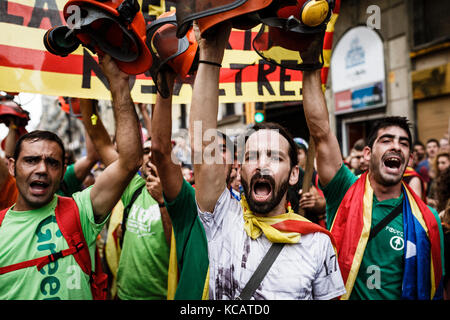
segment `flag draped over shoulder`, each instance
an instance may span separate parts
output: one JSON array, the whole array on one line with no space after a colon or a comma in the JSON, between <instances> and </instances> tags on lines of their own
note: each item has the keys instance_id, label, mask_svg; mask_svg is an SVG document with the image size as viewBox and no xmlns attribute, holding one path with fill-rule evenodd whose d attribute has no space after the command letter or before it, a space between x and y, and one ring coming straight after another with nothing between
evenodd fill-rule
<instances>
[{"instance_id":1,"label":"flag draped over shoulder","mask_svg":"<svg viewBox=\"0 0 450 320\"><path fill-rule=\"evenodd\" d=\"M442 249L438 223L432 212L422 200L412 191L408 185L402 182L402 191L404 196L403 205L403 220L405 240L406 245L404 254L405 260L403 276L402 299L442 299L443 290L442 278L443 270ZM347 292L341 299L348 299L352 291L370 234L372 218L373 190L370 185L367 171L350 187L343 199L331 227L331 232L335 239L339 264Z\"/></svg>"},{"instance_id":2,"label":"flag draped over shoulder","mask_svg":"<svg viewBox=\"0 0 450 320\"><path fill-rule=\"evenodd\" d=\"M403 191L408 197L408 201L404 201L404 211L403 219L406 248L405 253L405 266L402 290L402 299L442 299L443 293L443 264L441 254L442 251L440 235L437 222L433 214L430 210L411 190L407 184L403 184Z\"/></svg>"},{"instance_id":3,"label":"flag draped over shoulder","mask_svg":"<svg viewBox=\"0 0 450 320\"><path fill-rule=\"evenodd\" d=\"M317 232L321 232L326 234L329 236L332 243L334 246L334 239L330 232L324 228L293 212L289 206L287 213L271 217L255 216L251 211L244 195L241 197L241 205L243 209L243 214L245 222L244 228L248 236L254 239L258 238L263 232L272 243L298 243L302 235Z\"/></svg>"}]
</instances>

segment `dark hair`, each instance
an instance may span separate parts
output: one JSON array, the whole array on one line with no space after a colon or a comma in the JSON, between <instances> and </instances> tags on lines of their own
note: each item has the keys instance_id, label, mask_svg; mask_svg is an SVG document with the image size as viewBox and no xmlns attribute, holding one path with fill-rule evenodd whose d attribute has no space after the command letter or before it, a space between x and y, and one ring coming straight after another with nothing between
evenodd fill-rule
<instances>
[{"instance_id":1,"label":"dark hair","mask_svg":"<svg viewBox=\"0 0 450 320\"><path fill-rule=\"evenodd\" d=\"M234 153L235 147L234 149L235 144L231 139L231 138L224 133L219 130L217 130L217 132L218 136L224 140L225 140L225 145L228 150L232 153Z\"/></svg>"},{"instance_id":2,"label":"dark hair","mask_svg":"<svg viewBox=\"0 0 450 320\"><path fill-rule=\"evenodd\" d=\"M446 206L447 202L450 198L450 167L449 167L439 174L440 175L436 178L437 194L437 198L438 202L437 207L438 212L444 210Z\"/></svg>"},{"instance_id":3,"label":"dark hair","mask_svg":"<svg viewBox=\"0 0 450 320\"><path fill-rule=\"evenodd\" d=\"M353 147L354 150L359 151L363 151L363 150L365 146L365 142L363 138L358 139L354 144Z\"/></svg>"},{"instance_id":4,"label":"dark hair","mask_svg":"<svg viewBox=\"0 0 450 320\"><path fill-rule=\"evenodd\" d=\"M193 170L192 165L188 163L182 162L181 165L182 170L183 168L187 168L191 170Z\"/></svg>"},{"instance_id":5,"label":"dark hair","mask_svg":"<svg viewBox=\"0 0 450 320\"><path fill-rule=\"evenodd\" d=\"M439 148L440 146L440 144L438 140L434 138L429 138L431 139L428 139L426 143L427 145L431 142L435 142Z\"/></svg>"},{"instance_id":6,"label":"dark hair","mask_svg":"<svg viewBox=\"0 0 450 320\"><path fill-rule=\"evenodd\" d=\"M31 141L29 140L36 141L43 140L52 141L56 142L60 147L62 151L62 162L64 166L65 154L65 150L64 145L61 139L54 133L49 131L36 130L25 134L19 138L15 146L13 157L16 162L18 158L21 151L21 149L23 141Z\"/></svg>"},{"instance_id":7,"label":"dark hair","mask_svg":"<svg viewBox=\"0 0 450 320\"><path fill-rule=\"evenodd\" d=\"M424 144L420 141L416 140L418 141L416 141L413 143L413 147L418 146L423 146L421 147L425 148Z\"/></svg>"},{"instance_id":8,"label":"dark hair","mask_svg":"<svg viewBox=\"0 0 450 320\"><path fill-rule=\"evenodd\" d=\"M411 152L413 149L412 140L412 136L410 130L410 124L407 118L398 116L393 116L391 117L387 117L376 121L369 134L367 137L367 141L366 145L372 148L375 141L378 135L378 131L385 128L394 126L395 127L399 127L407 132Z\"/></svg>"},{"instance_id":9,"label":"dark hair","mask_svg":"<svg viewBox=\"0 0 450 320\"><path fill-rule=\"evenodd\" d=\"M245 137L245 144L251 134L251 133L256 131L263 130L276 130L280 134L287 140L289 144L289 148L288 153L290 160L290 168L292 169L298 162L297 158L298 148L292 136L287 129L280 125L276 123L272 122L263 122L254 125L250 127Z\"/></svg>"},{"instance_id":10,"label":"dark hair","mask_svg":"<svg viewBox=\"0 0 450 320\"><path fill-rule=\"evenodd\" d=\"M227 135L219 130L217 130L217 135L225 141L225 145L227 149L231 154L233 158L233 160L234 162L237 158L237 145L236 141L234 141Z\"/></svg>"}]
</instances>

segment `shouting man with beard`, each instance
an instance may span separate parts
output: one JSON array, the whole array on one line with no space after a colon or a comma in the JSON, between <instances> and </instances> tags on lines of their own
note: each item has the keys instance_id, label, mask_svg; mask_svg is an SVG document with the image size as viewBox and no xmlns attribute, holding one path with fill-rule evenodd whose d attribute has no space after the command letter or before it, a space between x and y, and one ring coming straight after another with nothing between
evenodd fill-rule
<instances>
[{"instance_id":1,"label":"shouting man with beard","mask_svg":"<svg viewBox=\"0 0 450 320\"><path fill-rule=\"evenodd\" d=\"M231 164L204 158L207 150L221 150L216 147L210 148L222 139L203 139L199 144L198 137L212 136L211 131L217 129L217 122L219 87L219 74L225 48L230 31L230 23L225 23L206 39L196 33L200 51L200 61L194 85L190 117L190 128L192 153L195 159L203 161L194 161L194 169L196 180L196 198L199 217L203 224L208 242L209 270L209 299L333 299L345 293L343 282L336 259L336 254L332 244L332 238L328 231L289 210L286 198L288 185L292 185L297 182L299 172L296 147L292 138L283 127L275 124L266 124L256 127L246 136L244 158L241 168L241 181L244 188L244 194L240 202L230 195L223 172ZM260 283L256 285L257 289L253 291L243 290L273 243L283 243L281 251ZM212 154L213 158L223 159Z\"/></svg>"},{"instance_id":2,"label":"shouting man with beard","mask_svg":"<svg viewBox=\"0 0 450 320\"><path fill-rule=\"evenodd\" d=\"M327 204L327 225L336 241L339 264L346 287L347 292L341 299L442 299L442 259L442 231L437 212L422 201L402 179L409 160L412 156L412 141L408 121L403 117L386 117L375 123L363 151L363 156L370 168L358 179L343 163L338 142L330 129L328 112L321 86L320 71L304 71L303 78L304 109L308 126L316 146L317 169Z\"/></svg>"}]
</instances>

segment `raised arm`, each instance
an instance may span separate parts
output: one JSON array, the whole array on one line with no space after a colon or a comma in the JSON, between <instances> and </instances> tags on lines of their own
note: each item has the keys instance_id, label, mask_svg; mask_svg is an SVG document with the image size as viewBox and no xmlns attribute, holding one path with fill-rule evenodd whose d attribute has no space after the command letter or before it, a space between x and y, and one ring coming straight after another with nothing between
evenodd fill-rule
<instances>
[{"instance_id":1,"label":"raised arm","mask_svg":"<svg viewBox=\"0 0 450 320\"><path fill-rule=\"evenodd\" d=\"M228 21L220 24L213 35L207 39L201 37L198 27L194 24L194 28L199 46L199 57L200 61L206 61L210 63L199 63L199 66L194 84L190 114L190 134L192 154L194 158L194 169L196 189L196 196L199 207L202 211L212 212L220 195L226 187L226 179L223 173L223 164L208 160L204 158L204 153L206 147L211 148L210 144L214 142L217 143L216 137L210 140L205 139L205 132L211 133L211 129L217 129L217 123L220 67L210 64L211 63L221 64L224 54L225 47L231 30L231 25ZM213 152L211 156L218 159L218 155ZM213 149L217 151L218 147Z\"/></svg>"},{"instance_id":2,"label":"raised arm","mask_svg":"<svg viewBox=\"0 0 450 320\"><path fill-rule=\"evenodd\" d=\"M9 117L8 128L9 130L7 135L5 139L5 158L8 159L8 158L13 156L15 147L17 141L20 136L18 130L18 126L16 123L16 117L11 116Z\"/></svg>"},{"instance_id":3,"label":"raised arm","mask_svg":"<svg viewBox=\"0 0 450 320\"><path fill-rule=\"evenodd\" d=\"M86 155L75 162L74 167L74 172L76 177L79 181L83 181L90 172L90 171L97 161L100 160L99 156L88 134L86 132L85 136L86 144Z\"/></svg>"},{"instance_id":4,"label":"raised arm","mask_svg":"<svg viewBox=\"0 0 450 320\"><path fill-rule=\"evenodd\" d=\"M308 127L315 144L317 164L317 170L321 184L325 186L329 183L341 167L343 162L339 145L336 136L331 132L329 120L329 116L324 95L321 86L320 70L303 71L303 106Z\"/></svg>"},{"instance_id":5,"label":"raised arm","mask_svg":"<svg viewBox=\"0 0 450 320\"><path fill-rule=\"evenodd\" d=\"M90 145L95 149L98 156L103 163L107 166L113 162L118 158L118 154L113 144L107 131L104 126L100 117L97 112L95 105L95 101L90 99L80 99L80 107L82 116L82 120L86 133L86 140L87 148L89 147L88 143L88 139L90 139ZM93 115L96 117L96 121L92 121L91 118Z\"/></svg>"},{"instance_id":6,"label":"raised arm","mask_svg":"<svg viewBox=\"0 0 450 320\"><path fill-rule=\"evenodd\" d=\"M148 136L152 136L151 130L152 132L151 125L151 119L148 110L148 105L143 103L138 103L138 107L142 116L142 117L144 124L145 129L147 130Z\"/></svg>"},{"instance_id":7,"label":"raised arm","mask_svg":"<svg viewBox=\"0 0 450 320\"><path fill-rule=\"evenodd\" d=\"M101 59L101 67L109 82L112 96L114 115L116 126L116 139L118 154L118 158L108 166L97 179L91 190L91 200L95 217L97 222L103 221L119 200L122 194L134 175L142 164L143 154L140 129L138 119L130 93L128 75L120 71L115 63L108 54Z\"/></svg>"},{"instance_id":8,"label":"raised arm","mask_svg":"<svg viewBox=\"0 0 450 320\"><path fill-rule=\"evenodd\" d=\"M166 77L171 95L166 99L161 97L159 93L157 94L155 107L152 116L151 130L152 142L151 148L152 152L152 162L156 165L159 177L166 200L170 202L176 198L181 189L183 179L180 166L172 160L171 153L172 149L171 145L172 123L172 96L173 86L176 75L170 71L166 71Z\"/></svg>"}]
</instances>

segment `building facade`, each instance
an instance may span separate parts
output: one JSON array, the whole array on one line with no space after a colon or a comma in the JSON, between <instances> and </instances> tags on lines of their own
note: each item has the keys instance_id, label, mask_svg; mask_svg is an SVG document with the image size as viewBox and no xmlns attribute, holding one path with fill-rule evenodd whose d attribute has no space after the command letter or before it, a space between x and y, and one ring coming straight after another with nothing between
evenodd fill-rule
<instances>
[{"instance_id":1,"label":"building facade","mask_svg":"<svg viewBox=\"0 0 450 320\"><path fill-rule=\"evenodd\" d=\"M354 142L359 139L366 137L374 120L391 115L406 116L411 122L414 139L424 143L431 138L440 139L448 135L450 128L450 19L446 16L450 9L450 0L341 0L340 13L334 28L332 59L337 63L331 65L325 94L329 111L332 130L336 133L344 156L347 156ZM280 102L264 103L264 121L277 122L286 127L293 135L309 140L309 135L301 102ZM241 103L220 104L218 119L218 128L233 137L246 131L248 124L253 122L251 110L255 110L255 103ZM67 116L56 107L50 107L44 113L41 127L55 131L67 137L65 141L78 156L81 152L78 141L83 141L82 132L79 136L71 131L83 130L77 119L67 123ZM177 104L172 106L172 117L173 139L183 145L189 146L188 130L190 105ZM106 105L101 110L109 132L113 134L114 128L107 125L113 122L111 107ZM348 71L347 79L334 80ZM45 105L52 106L56 101L46 101Z\"/></svg>"},{"instance_id":2,"label":"building facade","mask_svg":"<svg viewBox=\"0 0 450 320\"><path fill-rule=\"evenodd\" d=\"M371 73L384 73L382 92L383 97L375 107L358 105L358 95L353 95L353 108L344 113L335 107L341 98L334 90L333 76L328 79L327 101L331 118L344 154L347 155L354 142L360 138L365 138L374 120L390 115L406 116L411 121L414 139L425 142L431 138L440 139L448 134L450 123L450 21L446 15L450 8L450 2L443 0L432 1L418 0L342 0L340 14L335 26L333 50L333 60L336 54L353 54L354 60L358 61L358 50L352 51L351 42L348 50L336 50L348 34L359 27L365 27L378 35L381 44L385 70L372 70ZM375 50L373 45L364 47L361 43L359 54L366 49L366 55L371 55L367 50ZM374 66L376 58L371 58L366 63ZM338 71L332 65L330 69L331 73ZM351 93L358 92L356 84Z\"/></svg>"},{"instance_id":3,"label":"building facade","mask_svg":"<svg viewBox=\"0 0 450 320\"><path fill-rule=\"evenodd\" d=\"M405 116L410 120L414 139L424 143L431 138L440 139L447 136L450 129L450 20L445 14L450 11L450 1L442 0L341 0L340 11L334 30L332 59L339 58L335 55L348 55L347 64L353 69L355 78L348 88L354 96L349 110L336 110L336 105L342 97L336 96L333 72L339 73L341 69L331 65L325 93L329 110L331 125L337 136L344 156L347 156L354 142L361 138L365 138L375 120L391 115ZM277 122L287 127L294 136L299 136L307 140L309 136L301 102L279 102L265 103L265 120ZM249 121L246 117L246 109L251 105L234 105L235 115L223 111L232 108L224 105L219 113L219 124L224 129L229 127L243 131ZM376 35L372 42L369 32L359 32L360 44L348 40L348 49L337 52L340 42L350 33L358 28L367 30ZM358 81L358 62L362 62L364 53L367 77ZM346 57L339 57L340 65L342 67Z\"/></svg>"}]
</instances>

